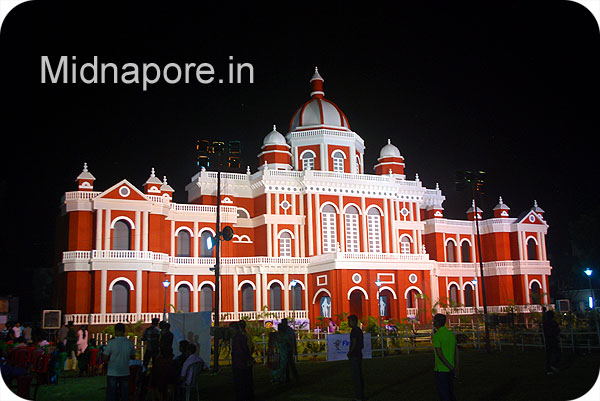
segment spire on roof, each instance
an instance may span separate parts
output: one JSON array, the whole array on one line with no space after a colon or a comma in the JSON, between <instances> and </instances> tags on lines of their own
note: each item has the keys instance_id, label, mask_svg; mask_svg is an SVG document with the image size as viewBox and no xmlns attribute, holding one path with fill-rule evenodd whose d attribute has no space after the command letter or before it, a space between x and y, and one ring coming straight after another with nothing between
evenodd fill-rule
<instances>
[{"instance_id":1,"label":"spire on roof","mask_svg":"<svg viewBox=\"0 0 600 401\"><path fill-rule=\"evenodd\" d=\"M315 67L315 71L310 81L312 90L310 95L312 96L310 97L322 98L324 97L323 84L324 80L318 71L318 67Z\"/></svg>"}]
</instances>

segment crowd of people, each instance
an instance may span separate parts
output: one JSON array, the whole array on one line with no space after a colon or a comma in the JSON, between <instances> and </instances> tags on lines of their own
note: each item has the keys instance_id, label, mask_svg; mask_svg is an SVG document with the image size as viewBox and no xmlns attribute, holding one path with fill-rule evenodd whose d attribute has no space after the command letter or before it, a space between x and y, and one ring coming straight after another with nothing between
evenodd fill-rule
<instances>
[{"instance_id":1,"label":"crowd of people","mask_svg":"<svg viewBox=\"0 0 600 401\"><path fill-rule=\"evenodd\" d=\"M107 400L129 399L132 392L140 400L146 400L149 395L153 400L184 399L185 391L193 386L194 377L210 365L199 356L199 346L184 339L178 343L179 355L175 356L173 351L174 337L168 322L153 319L151 325L144 331L141 339L145 346L142 360L138 360L134 343L125 336L125 326L121 323L114 325L114 337L104 345L97 345L95 339L90 338L87 326L83 325L76 330L70 321L56 333L55 342L48 339L43 331L19 323L7 324L0 333L1 371L6 383L29 373L26 367L13 366L7 362L9 354L20 348L42 349L51 356L49 367L49 382L56 382L62 370L79 370L79 375L86 375L90 366L102 367L107 379ZM454 381L459 375L459 355L456 337L446 326L446 315L436 314L432 320L433 330L434 370L435 384L440 400L455 400ZM270 382L275 385L300 382L296 366L297 350L296 334L286 319L282 319L276 331L269 333L265 358L266 366L270 371ZM255 344L246 329L246 321L240 320L229 325L233 384L236 400L254 400L254 382L253 375ZM357 315L350 315L347 322L350 327L350 343L347 355L356 401L365 399L364 381L362 365L364 342ZM546 370L549 375L556 373L560 364L559 327L553 316L553 311L544 311L542 322L546 353Z\"/></svg>"}]
</instances>

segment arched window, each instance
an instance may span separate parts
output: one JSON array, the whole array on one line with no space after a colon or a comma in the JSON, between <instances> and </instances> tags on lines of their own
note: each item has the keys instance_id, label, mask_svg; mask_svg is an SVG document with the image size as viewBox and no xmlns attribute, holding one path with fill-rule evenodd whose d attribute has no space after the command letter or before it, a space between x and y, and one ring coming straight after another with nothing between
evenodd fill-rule
<instances>
[{"instance_id":1,"label":"arched window","mask_svg":"<svg viewBox=\"0 0 600 401\"><path fill-rule=\"evenodd\" d=\"M345 226L346 248L346 252L360 252L359 237L359 213L356 207L352 206L348 206L345 211Z\"/></svg>"},{"instance_id":2,"label":"arched window","mask_svg":"<svg viewBox=\"0 0 600 401\"><path fill-rule=\"evenodd\" d=\"M322 210L322 238L323 252L325 253L336 252L336 243L337 239L336 232L336 209L331 205L325 205Z\"/></svg>"},{"instance_id":3,"label":"arched window","mask_svg":"<svg viewBox=\"0 0 600 401\"><path fill-rule=\"evenodd\" d=\"M380 296L378 302L379 314L382 318L387 319L392 316L392 301L393 297L390 291L386 289L381 291Z\"/></svg>"},{"instance_id":4,"label":"arched window","mask_svg":"<svg viewBox=\"0 0 600 401\"><path fill-rule=\"evenodd\" d=\"M379 210L375 207L371 207L367 213L368 238L369 252L374 253L379 253L382 251L381 240L381 218Z\"/></svg>"},{"instance_id":5,"label":"arched window","mask_svg":"<svg viewBox=\"0 0 600 401\"><path fill-rule=\"evenodd\" d=\"M190 295L191 291L188 285L183 284L178 287L177 292L177 310L184 312L190 312Z\"/></svg>"},{"instance_id":6,"label":"arched window","mask_svg":"<svg viewBox=\"0 0 600 401\"><path fill-rule=\"evenodd\" d=\"M452 306L454 306L458 304L458 286L454 284L452 284L449 288L449 299Z\"/></svg>"},{"instance_id":7,"label":"arched window","mask_svg":"<svg viewBox=\"0 0 600 401\"><path fill-rule=\"evenodd\" d=\"M538 282L536 281L535 281L531 283L530 298L531 305L532 304L540 304L541 302L541 288Z\"/></svg>"},{"instance_id":8,"label":"arched window","mask_svg":"<svg viewBox=\"0 0 600 401\"><path fill-rule=\"evenodd\" d=\"M315 154L311 151L306 151L301 155L302 165L302 170L314 170L314 164Z\"/></svg>"},{"instance_id":9,"label":"arched window","mask_svg":"<svg viewBox=\"0 0 600 401\"><path fill-rule=\"evenodd\" d=\"M201 287L200 296L200 311L202 312L209 311L213 311L213 290L211 285L206 284Z\"/></svg>"},{"instance_id":10,"label":"arched window","mask_svg":"<svg viewBox=\"0 0 600 401\"><path fill-rule=\"evenodd\" d=\"M269 289L269 310L282 310L282 286L278 283L272 283Z\"/></svg>"},{"instance_id":11,"label":"arched window","mask_svg":"<svg viewBox=\"0 0 600 401\"><path fill-rule=\"evenodd\" d=\"M253 311L255 310L254 303L254 289L251 284L245 283L241 289L242 293L242 311Z\"/></svg>"},{"instance_id":12,"label":"arched window","mask_svg":"<svg viewBox=\"0 0 600 401\"><path fill-rule=\"evenodd\" d=\"M358 174L362 173L361 172L361 166L360 159L359 155L356 155L355 160L355 172Z\"/></svg>"},{"instance_id":13,"label":"arched window","mask_svg":"<svg viewBox=\"0 0 600 401\"><path fill-rule=\"evenodd\" d=\"M418 302L420 295L420 294L417 290L413 289L412 289L408 292L407 297L407 308L418 308Z\"/></svg>"},{"instance_id":14,"label":"arched window","mask_svg":"<svg viewBox=\"0 0 600 401\"><path fill-rule=\"evenodd\" d=\"M112 290L112 313L130 313L130 288L129 284L125 281L119 281L113 285Z\"/></svg>"},{"instance_id":15,"label":"arched window","mask_svg":"<svg viewBox=\"0 0 600 401\"><path fill-rule=\"evenodd\" d=\"M404 254L410 254L411 252L411 238L408 236L406 235L401 238L401 253Z\"/></svg>"},{"instance_id":16,"label":"arched window","mask_svg":"<svg viewBox=\"0 0 600 401\"><path fill-rule=\"evenodd\" d=\"M302 287L300 284L296 284L296 285L291 287L290 294L290 303L292 310L302 310Z\"/></svg>"},{"instance_id":17,"label":"arched window","mask_svg":"<svg viewBox=\"0 0 600 401\"><path fill-rule=\"evenodd\" d=\"M538 259L537 250L537 245L536 241L532 238L529 238L527 242L527 259L530 260L536 260Z\"/></svg>"},{"instance_id":18,"label":"arched window","mask_svg":"<svg viewBox=\"0 0 600 401\"><path fill-rule=\"evenodd\" d=\"M186 230L180 230L177 236L177 255L175 256L182 257L190 257L191 255L190 251L191 237L190 233Z\"/></svg>"},{"instance_id":19,"label":"arched window","mask_svg":"<svg viewBox=\"0 0 600 401\"><path fill-rule=\"evenodd\" d=\"M291 257L292 255L292 237L290 233L286 231L282 231L279 235L279 256L282 257Z\"/></svg>"},{"instance_id":20,"label":"arched window","mask_svg":"<svg viewBox=\"0 0 600 401\"><path fill-rule=\"evenodd\" d=\"M447 242L446 247L447 258L447 262L456 262L456 247L455 242L451 240Z\"/></svg>"},{"instance_id":21,"label":"arched window","mask_svg":"<svg viewBox=\"0 0 600 401\"><path fill-rule=\"evenodd\" d=\"M473 298L474 294L473 287L470 285L466 285L464 289L465 307L472 307L474 304Z\"/></svg>"},{"instance_id":22,"label":"arched window","mask_svg":"<svg viewBox=\"0 0 600 401\"><path fill-rule=\"evenodd\" d=\"M248 212L243 209L239 208L237 210L237 217L240 218L249 218Z\"/></svg>"},{"instance_id":23,"label":"arched window","mask_svg":"<svg viewBox=\"0 0 600 401\"><path fill-rule=\"evenodd\" d=\"M200 240L200 256L203 257L213 257L213 254L214 246L213 249L208 249L207 241L212 235L211 231L206 230L201 233Z\"/></svg>"},{"instance_id":24,"label":"arched window","mask_svg":"<svg viewBox=\"0 0 600 401\"><path fill-rule=\"evenodd\" d=\"M467 263L471 262L471 247L469 243L470 242L464 241L461 244L461 255L462 261L463 263Z\"/></svg>"},{"instance_id":25,"label":"arched window","mask_svg":"<svg viewBox=\"0 0 600 401\"><path fill-rule=\"evenodd\" d=\"M333 171L336 172L344 172L344 154L340 151L336 151L332 153L333 165Z\"/></svg>"},{"instance_id":26,"label":"arched window","mask_svg":"<svg viewBox=\"0 0 600 401\"><path fill-rule=\"evenodd\" d=\"M119 220L115 222L113 230L113 250L131 250L131 226L127 221L123 220Z\"/></svg>"}]
</instances>

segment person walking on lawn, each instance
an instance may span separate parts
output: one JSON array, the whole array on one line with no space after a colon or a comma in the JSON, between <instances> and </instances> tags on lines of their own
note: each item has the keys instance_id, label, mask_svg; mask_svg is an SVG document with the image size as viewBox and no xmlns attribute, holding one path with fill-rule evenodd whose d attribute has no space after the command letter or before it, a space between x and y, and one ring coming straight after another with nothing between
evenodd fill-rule
<instances>
[{"instance_id":1,"label":"person walking on lawn","mask_svg":"<svg viewBox=\"0 0 600 401\"><path fill-rule=\"evenodd\" d=\"M456 401L454 390L454 378L458 376L458 349L456 339L452 331L445 327L446 320L446 316L442 314L436 314L433 319L434 333L432 337L435 357L435 381L439 397L441 401Z\"/></svg>"}]
</instances>

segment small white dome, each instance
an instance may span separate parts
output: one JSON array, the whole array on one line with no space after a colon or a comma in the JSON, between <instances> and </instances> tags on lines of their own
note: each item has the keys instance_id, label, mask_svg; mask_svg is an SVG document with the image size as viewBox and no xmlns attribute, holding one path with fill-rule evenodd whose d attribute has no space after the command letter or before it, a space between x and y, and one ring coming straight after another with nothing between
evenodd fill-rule
<instances>
[{"instance_id":1,"label":"small white dome","mask_svg":"<svg viewBox=\"0 0 600 401\"><path fill-rule=\"evenodd\" d=\"M274 124L273 129L270 133L266 135L263 141L263 146L272 145L287 145L286 140L284 136L276 130L276 126Z\"/></svg>"},{"instance_id":2,"label":"small white dome","mask_svg":"<svg viewBox=\"0 0 600 401\"><path fill-rule=\"evenodd\" d=\"M391 140L389 138L388 140L388 144L383 147L382 148L380 152L380 158L397 157L401 157L400 151L399 150L395 145L391 144Z\"/></svg>"}]
</instances>

